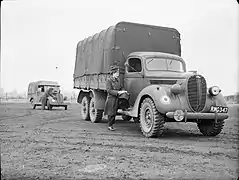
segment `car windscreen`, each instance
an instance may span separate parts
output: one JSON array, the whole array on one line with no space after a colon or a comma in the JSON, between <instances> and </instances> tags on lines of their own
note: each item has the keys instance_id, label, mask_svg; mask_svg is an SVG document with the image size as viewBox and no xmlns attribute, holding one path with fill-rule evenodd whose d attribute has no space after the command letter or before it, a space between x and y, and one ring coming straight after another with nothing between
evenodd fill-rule
<instances>
[{"instance_id":1,"label":"car windscreen","mask_svg":"<svg viewBox=\"0 0 239 180\"><path fill-rule=\"evenodd\" d=\"M170 71L181 72L185 72L182 62L178 60L163 58L150 58L146 59L146 69L150 71Z\"/></svg>"}]
</instances>

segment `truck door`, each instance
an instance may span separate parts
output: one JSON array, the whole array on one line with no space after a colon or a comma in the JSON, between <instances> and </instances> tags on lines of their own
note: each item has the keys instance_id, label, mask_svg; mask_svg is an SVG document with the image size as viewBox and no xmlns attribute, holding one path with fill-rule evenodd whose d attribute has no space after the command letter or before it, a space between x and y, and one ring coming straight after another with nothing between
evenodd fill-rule
<instances>
[{"instance_id":1,"label":"truck door","mask_svg":"<svg viewBox=\"0 0 239 180\"><path fill-rule=\"evenodd\" d=\"M136 57L131 57L127 60L126 64L125 73L124 86L126 89L130 94L130 106L133 106L138 94L141 90L143 85L143 73L142 62L140 58Z\"/></svg>"}]
</instances>

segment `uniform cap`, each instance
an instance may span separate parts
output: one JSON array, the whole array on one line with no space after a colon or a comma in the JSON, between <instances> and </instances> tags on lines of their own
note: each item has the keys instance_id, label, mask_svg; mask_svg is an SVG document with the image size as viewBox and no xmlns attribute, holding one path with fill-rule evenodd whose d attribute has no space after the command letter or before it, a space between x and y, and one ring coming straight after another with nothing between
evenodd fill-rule
<instances>
[{"instance_id":1,"label":"uniform cap","mask_svg":"<svg viewBox=\"0 0 239 180\"><path fill-rule=\"evenodd\" d=\"M113 66L110 66L109 72L112 73L113 73L119 70L119 66L115 65L111 65Z\"/></svg>"}]
</instances>

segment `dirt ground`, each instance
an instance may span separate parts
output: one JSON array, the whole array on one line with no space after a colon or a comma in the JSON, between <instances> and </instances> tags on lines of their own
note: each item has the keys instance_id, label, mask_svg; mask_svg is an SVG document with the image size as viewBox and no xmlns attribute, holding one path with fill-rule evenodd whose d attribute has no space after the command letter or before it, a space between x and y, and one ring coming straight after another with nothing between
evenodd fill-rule
<instances>
[{"instance_id":1,"label":"dirt ground","mask_svg":"<svg viewBox=\"0 0 239 180\"><path fill-rule=\"evenodd\" d=\"M0 108L1 159L1 179L211 179L220 179L224 180L229 179L237 179L239 173L238 164L238 113L239 105L230 106L230 117L226 122L222 133L215 137L206 137L202 136L197 128L196 124L190 123L166 123L164 136L159 138L144 138L140 131L139 124L132 122L123 122L119 116L116 123L116 131L112 132L107 130L107 121L104 120L100 123L94 124L88 121L81 120L80 113L80 105L76 104L70 104L67 111L62 108L56 108L51 111L42 111L39 106L36 110L31 109L30 104L24 103L1 103Z\"/></svg>"}]
</instances>

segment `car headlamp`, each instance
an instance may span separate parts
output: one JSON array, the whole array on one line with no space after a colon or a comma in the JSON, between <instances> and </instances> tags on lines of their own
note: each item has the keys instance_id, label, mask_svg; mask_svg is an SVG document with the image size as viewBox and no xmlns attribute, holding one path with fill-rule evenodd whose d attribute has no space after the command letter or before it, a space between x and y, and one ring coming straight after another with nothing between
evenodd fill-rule
<instances>
[{"instance_id":1,"label":"car headlamp","mask_svg":"<svg viewBox=\"0 0 239 180\"><path fill-rule=\"evenodd\" d=\"M213 96L217 96L221 91L219 87L217 86L213 86L209 88L209 94Z\"/></svg>"}]
</instances>

